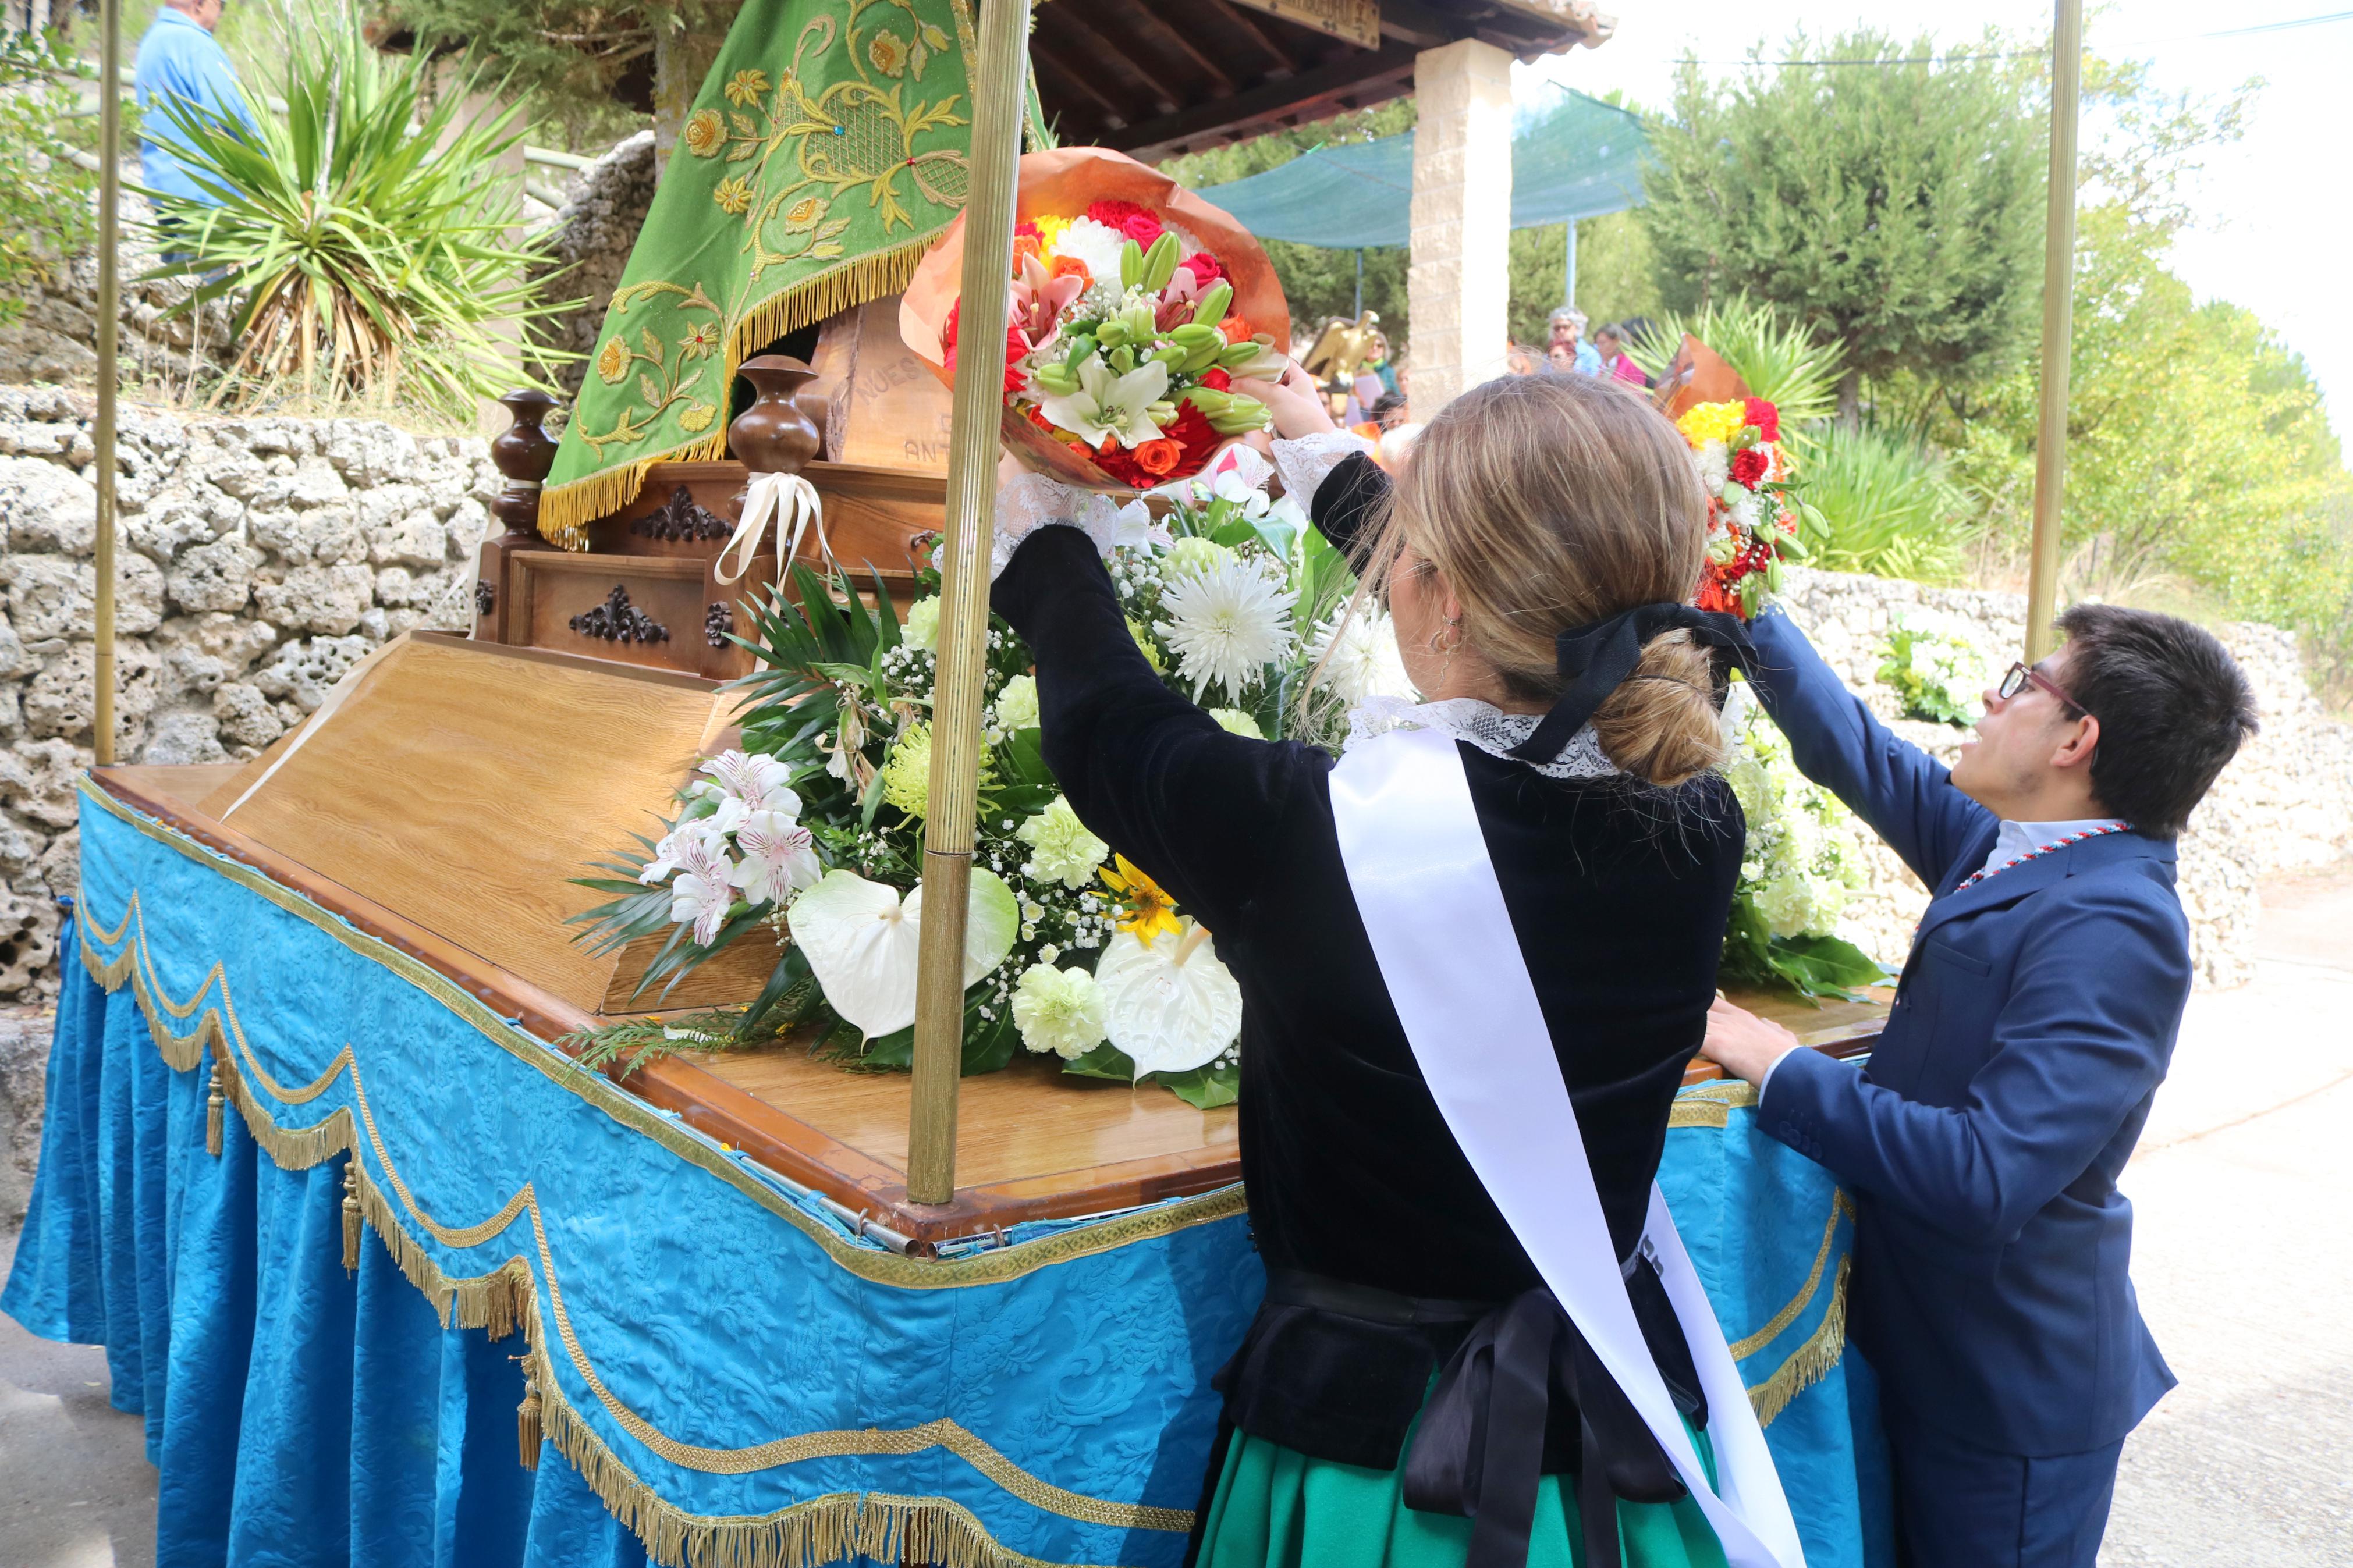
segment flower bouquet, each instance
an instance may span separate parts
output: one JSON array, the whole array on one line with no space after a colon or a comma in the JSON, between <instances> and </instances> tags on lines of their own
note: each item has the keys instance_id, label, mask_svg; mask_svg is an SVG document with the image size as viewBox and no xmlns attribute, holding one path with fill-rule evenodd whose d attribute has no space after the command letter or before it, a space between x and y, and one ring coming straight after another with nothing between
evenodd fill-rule
<instances>
[{"instance_id":1,"label":"flower bouquet","mask_svg":"<svg viewBox=\"0 0 2353 1568\"><path fill-rule=\"evenodd\" d=\"M1793 492L1794 465L1780 440L1778 411L1771 401L1751 398L1694 405L1676 420L1709 498L1707 559L1694 601L1700 609L1754 617L1767 593L1779 590L1784 561L1801 561L1807 552L1797 530L1799 508Z\"/></svg>"},{"instance_id":2,"label":"flower bouquet","mask_svg":"<svg viewBox=\"0 0 2353 1568\"><path fill-rule=\"evenodd\" d=\"M1267 426L1268 410L1234 384L1281 374L1290 322L1279 283L1260 244L1226 215L1148 167L1103 148L1071 148L1026 154L1020 164L1004 394L1003 441L1025 463L1075 485L1105 489L1154 489L1203 472L1226 443ZM902 302L904 341L946 381L953 378L961 304L963 234L960 218L920 267Z\"/></svg>"},{"instance_id":3,"label":"flower bouquet","mask_svg":"<svg viewBox=\"0 0 2353 1568\"><path fill-rule=\"evenodd\" d=\"M591 1065L618 1058L631 1065L670 1049L763 1045L791 1033L849 1068L904 1068L912 1057L938 604L934 591L911 605L902 626L879 577L866 585L795 567L794 601L778 595L757 613L742 747L703 763L669 822L584 881L610 898L583 918L599 947L667 934L641 990L658 990L733 942L755 942L776 954L769 984L750 1008L622 1023L578 1041ZM984 740L966 953L964 1071L988 1071L1033 1052L1082 1077L1160 1083L1198 1107L1231 1100L1237 1085L1240 995L1208 930L1082 823L1045 766L1031 656L1007 623L992 620L984 684ZM1239 734L1336 742L1350 703L1409 689L1387 617L1345 611L1355 583L1345 561L1286 501L1271 503L1252 479L1264 461L1240 450L1184 487L1158 522L1141 500L1087 494L1078 517L1105 559L1134 641L1163 679Z\"/></svg>"}]
</instances>

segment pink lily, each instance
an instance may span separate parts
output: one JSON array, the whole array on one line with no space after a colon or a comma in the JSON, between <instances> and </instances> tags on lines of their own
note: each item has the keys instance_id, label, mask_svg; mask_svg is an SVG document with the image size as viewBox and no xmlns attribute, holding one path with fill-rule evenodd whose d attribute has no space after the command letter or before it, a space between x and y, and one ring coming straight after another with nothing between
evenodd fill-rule
<instances>
[{"instance_id":1,"label":"pink lily","mask_svg":"<svg viewBox=\"0 0 2353 1568\"><path fill-rule=\"evenodd\" d=\"M1012 283L1012 322L1032 344L1033 348L1043 347L1058 331L1061 313L1071 306L1083 290L1084 281L1074 274L1053 279L1035 256L1023 255L1021 271Z\"/></svg>"},{"instance_id":2,"label":"pink lily","mask_svg":"<svg viewBox=\"0 0 2353 1568\"><path fill-rule=\"evenodd\" d=\"M1190 269L1180 266L1175 271L1162 294L1155 314L1155 330L1164 332L1190 321L1200 291L1198 279Z\"/></svg>"}]
</instances>

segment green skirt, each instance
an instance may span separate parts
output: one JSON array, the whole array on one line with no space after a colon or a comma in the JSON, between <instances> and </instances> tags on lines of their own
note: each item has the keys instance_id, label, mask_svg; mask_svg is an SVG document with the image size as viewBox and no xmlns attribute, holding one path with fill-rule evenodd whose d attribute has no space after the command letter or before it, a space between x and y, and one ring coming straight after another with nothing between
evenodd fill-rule
<instances>
[{"instance_id":1,"label":"green skirt","mask_svg":"<svg viewBox=\"0 0 2353 1568\"><path fill-rule=\"evenodd\" d=\"M1313 1458L1267 1440L1234 1433L1203 1531L1198 1568L1462 1568L1473 1527L1469 1519L1408 1509L1401 1498L1403 1468L1379 1470ZM1687 1496L1674 1503L1618 1503L1620 1541L1627 1568L1725 1568L1725 1553L1696 1502ZM1564 1489L1558 1476L1541 1478L1526 1568L1583 1568L1581 1518L1573 1488ZM1694 1432L1694 1440L1712 1484L1715 1479L1714 1451L1704 1434Z\"/></svg>"}]
</instances>

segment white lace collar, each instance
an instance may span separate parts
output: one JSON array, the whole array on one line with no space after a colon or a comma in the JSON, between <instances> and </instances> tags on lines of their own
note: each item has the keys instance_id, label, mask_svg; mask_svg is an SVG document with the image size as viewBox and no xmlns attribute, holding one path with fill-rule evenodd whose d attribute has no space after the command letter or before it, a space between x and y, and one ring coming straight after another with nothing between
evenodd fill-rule
<instances>
[{"instance_id":1,"label":"white lace collar","mask_svg":"<svg viewBox=\"0 0 2353 1568\"><path fill-rule=\"evenodd\" d=\"M1612 776L1621 772L1605 754L1590 722L1577 731L1559 755L1550 763L1535 763L1508 756L1511 749L1527 741L1541 721L1542 715L1506 713L1477 699L1461 698L1418 704L1402 698L1376 696L1365 700L1349 711L1349 735L1343 752L1362 742L1397 729L1429 729L1442 731L1491 755L1517 762L1546 776L1562 779L1585 779Z\"/></svg>"}]
</instances>

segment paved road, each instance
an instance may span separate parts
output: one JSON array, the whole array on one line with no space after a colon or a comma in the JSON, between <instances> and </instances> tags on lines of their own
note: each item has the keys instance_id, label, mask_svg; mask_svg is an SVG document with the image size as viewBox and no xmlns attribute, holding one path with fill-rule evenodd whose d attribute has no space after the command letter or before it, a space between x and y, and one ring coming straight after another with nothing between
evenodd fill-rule
<instances>
[{"instance_id":1,"label":"paved road","mask_svg":"<svg viewBox=\"0 0 2353 1568\"><path fill-rule=\"evenodd\" d=\"M2147 1317L2182 1383L2126 1445L2105 1568L2348 1568L2353 1552L2353 1246L2347 1242L2353 1185L2353 870L2334 877L2267 886L2258 979L2248 987L2194 997L2171 1075L2124 1185L2139 1211L2134 1269ZM0 1316L0 1563L10 1568L151 1568L155 1473L144 1463L142 1422L110 1409L103 1353L37 1342ZM15 1239L0 1237L0 1270Z\"/></svg>"}]
</instances>

